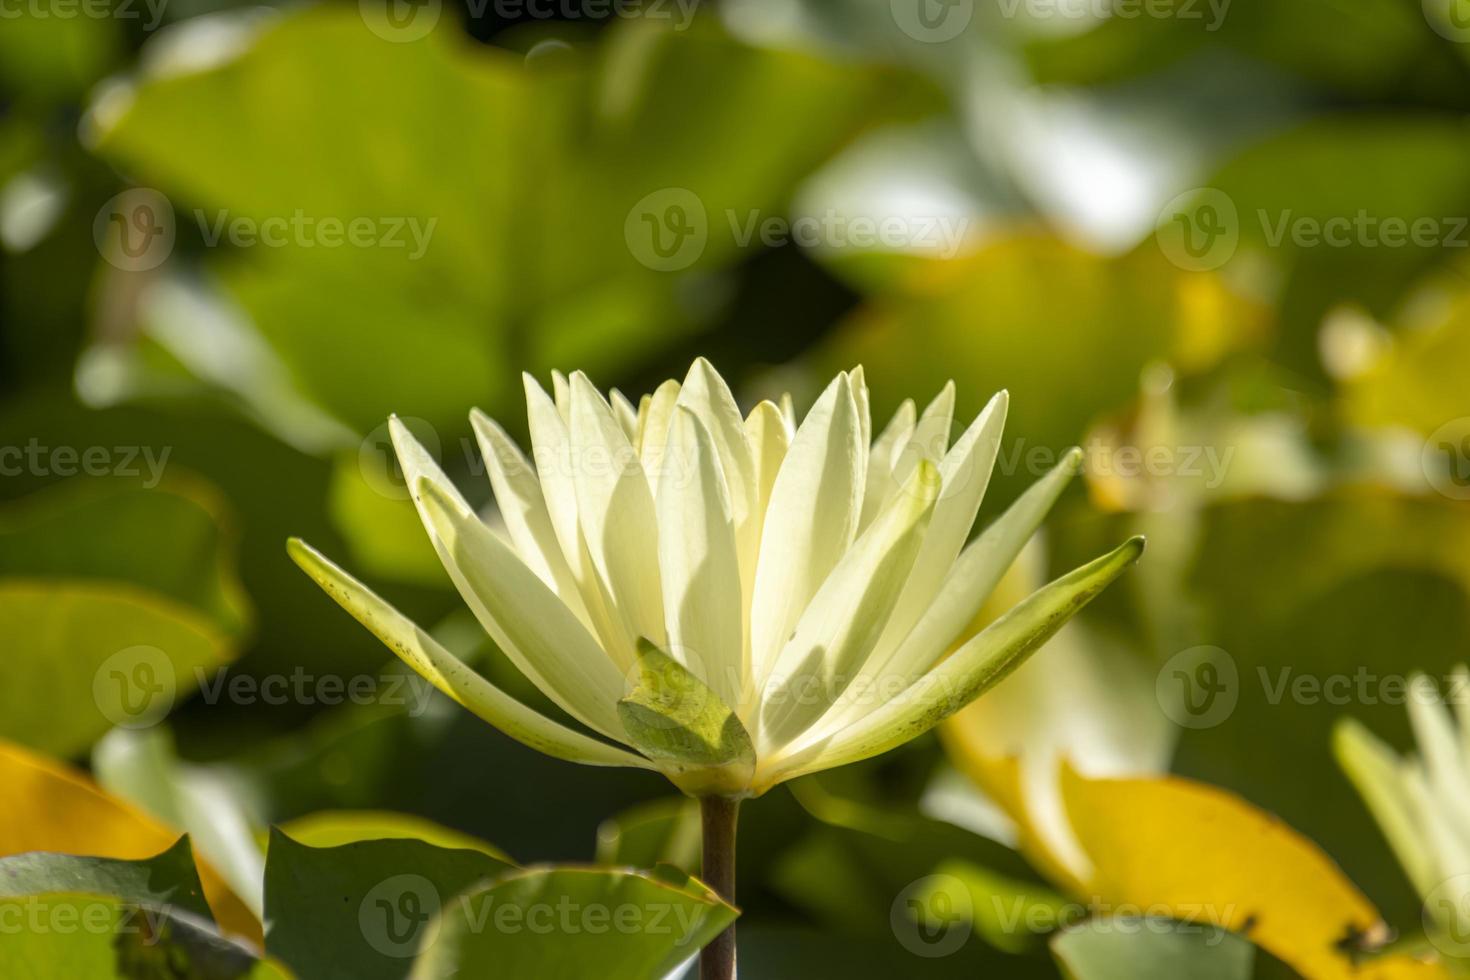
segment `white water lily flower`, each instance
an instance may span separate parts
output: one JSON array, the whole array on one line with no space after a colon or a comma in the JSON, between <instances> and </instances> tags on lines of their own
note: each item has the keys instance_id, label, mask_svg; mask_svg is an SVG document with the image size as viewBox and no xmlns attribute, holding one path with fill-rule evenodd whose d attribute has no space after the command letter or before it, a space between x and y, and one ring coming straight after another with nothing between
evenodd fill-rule
<instances>
[{"instance_id":1,"label":"white water lily flower","mask_svg":"<svg viewBox=\"0 0 1470 980\"><path fill-rule=\"evenodd\" d=\"M635 407L615 391L606 399L582 373L557 377L551 397L529 375L525 382L534 465L489 417L471 414L505 530L487 527L401 422L390 426L398 457L423 522L458 591L508 658L581 728L545 717L499 690L361 584L300 541L291 542L291 555L329 594L439 689L509 735L558 759L660 770L691 795L754 796L784 780L877 755L930 729L996 683L1139 556L1139 538L1044 587L973 638L960 636L1078 466L1075 450L966 547L997 454L1008 398L1000 392L950 446L955 388L949 384L921 414L908 401L873 439L862 368L837 375L798 425L789 404L761 403L745 416L711 363L699 358L682 383L669 380Z\"/></svg>"},{"instance_id":2,"label":"white water lily flower","mask_svg":"<svg viewBox=\"0 0 1470 980\"><path fill-rule=\"evenodd\" d=\"M1355 720L1344 719L1334 732L1334 748L1337 758L1368 807L1422 901L1425 926L1435 947L1454 957L1470 956L1470 699L1470 671L1461 666L1452 672L1443 699L1432 680L1421 674L1412 675L1406 688L1408 712L1420 754L1402 757ZM1453 702L1453 715L1445 702Z\"/></svg>"}]
</instances>

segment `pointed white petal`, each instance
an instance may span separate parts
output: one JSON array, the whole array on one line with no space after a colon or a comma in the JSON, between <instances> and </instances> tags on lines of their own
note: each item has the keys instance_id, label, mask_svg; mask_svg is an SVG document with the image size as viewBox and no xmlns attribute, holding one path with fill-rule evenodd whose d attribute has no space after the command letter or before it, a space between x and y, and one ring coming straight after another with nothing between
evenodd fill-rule
<instances>
[{"instance_id":1,"label":"pointed white petal","mask_svg":"<svg viewBox=\"0 0 1470 980\"><path fill-rule=\"evenodd\" d=\"M685 379L678 397L678 405L692 411L707 428L717 449L728 487L736 526L742 529L753 510L754 467L740 411L726 383L709 361L701 357L694 361Z\"/></svg>"},{"instance_id":2,"label":"pointed white petal","mask_svg":"<svg viewBox=\"0 0 1470 980\"><path fill-rule=\"evenodd\" d=\"M881 650L861 669L861 681L867 690L878 691L901 689L918 680L961 635L1029 540L1077 470L1081 457L1080 450L1073 449L1051 472L1035 483L972 543L964 549L931 604L900 644L886 652ZM822 722L828 732L850 723L873 706L855 700Z\"/></svg>"},{"instance_id":3,"label":"pointed white petal","mask_svg":"<svg viewBox=\"0 0 1470 980\"><path fill-rule=\"evenodd\" d=\"M943 459L947 452L952 428L956 389L953 381L949 381L923 411L913 432L894 466L894 479L900 487L906 480L919 460L926 459L936 463Z\"/></svg>"},{"instance_id":4,"label":"pointed white petal","mask_svg":"<svg viewBox=\"0 0 1470 980\"><path fill-rule=\"evenodd\" d=\"M616 420L622 429L630 444L636 445L638 433L638 412L624 395L618 389L612 389L610 393L610 403Z\"/></svg>"},{"instance_id":5,"label":"pointed white petal","mask_svg":"<svg viewBox=\"0 0 1470 980\"><path fill-rule=\"evenodd\" d=\"M869 524L900 486L893 478L893 469L899 455L913 434L916 420L916 407L911 399L906 398L870 449L862 513L859 529L864 529Z\"/></svg>"},{"instance_id":6,"label":"pointed white petal","mask_svg":"<svg viewBox=\"0 0 1470 980\"><path fill-rule=\"evenodd\" d=\"M554 757L585 764L656 769L651 761L576 731L546 717L509 696L449 652L431 636L358 581L302 541L294 539L287 546L292 558L325 592L437 689L504 733L530 747Z\"/></svg>"},{"instance_id":7,"label":"pointed white petal","mask_svg":"<svg viewBox=\"0 0 1470 980\"><path fill-rule=\"evenodd\" d=\"M789 392L783 392L779 400L779 406L787 425L788 430L794 435L799 423L795 410L793 398Z\"/></svg>"},{"instance_id":8,"label":"pointed white petal","mask_svg":"<svg viewBox=\"0 0 1470 980\"><path fill-rule=\"evenodd\" d=\"M863 366L858 365L852 369L849 375L853 387L854 397L858 412L861 429L862 442L865 447L871 445L872 439L872 432L870 398Z\"/></svg>"},{"instance_id":9,"label":"pointed white petal","mask_svg":"<svg viewBox=\"0 0 1470 980\"><path fill-rule=\"evenodd\" d=\"M1362 798L1420 896L1428 896L1441 880L1433 855L1427 847L1422 823L1405 777L1406 764L1387 745L1353 719L1342 719L1333 733L1334 755Z\"/></svg>"},{"instance_id":10,"label":"pointed white petal","mask_svg":"<svg viewBox=\"0 0 1470 980\"><path fill-rule=\"evenodd\" d=\"M623 623L628 641L627 649L615 653L625 668L635 662L634 644L641 635L662 646L666 641L658 562L658 529L652 494L638 457L605 401L580 371L571 376L571 435L578 514L583 540L602 588L611 601L610 611Z\"/></svg>"},{"instance_id":11,"label":"pointed white petal","mask_svg":"<svg viewBox=\"0 0 1470 980\"><path fill-rule=\"evenodd\" d=\"M646 474L653 492L657 493L663 466L663 456L666 445L668 432L675 405L680 395L681 385L676 381L669 380L660 385L650 398L647 415L642 427L638 446L641 464Z\"/></svg>"},{"instance_id":12,"label":"pointed white petal","mask_svg":"<svg viewBox=\"0 0 1470 980\"><path fill-rule=\"evenodd\" d=\"M823 584L798 623L794 635L781 652L762 693L758 732L762 751L786 743L809 728L839 698L878 641L922 546L941 487L938 471L926 460L917 467L909 482L846 554Z\"/></svg>"},{"instance_id":13,"label":"pointed white petal","mask_svg":"<svg viewBox=\"0 0 1470 980\"><path fill-rule=\"evenodd\" d=\"M1411 724L1427 770L1428 784L1454 827L1470 827L1470 779L1449 709L1441 702L1435 684L1424 675L1416 674L1410 677L1408 707ZM1465 837L1470 844L1470 831L1464 831Z\"/></svg>"},{"instance_id":14,"label":"pointed white petal","mask_svg":"<svg viewBox=\"0 0 1470 980\"><path fill-rule=\"evenodd\" d=\"M552 700L583 723L609 737L621 737L615 702L625 693L625 677L562 602L532 572L469 511L461 507L450 490L427 474L414 483L414 496L444 562L462 597L509 659Z\"/></svg>"},{"instance_id":15,"label":"pointed white petal","mask_svg":"<svg viewBox=\"0 0 1470 980\"><path fill-rule=\"evenodd\" d=\"M508 536L520 556L542 581L556 593L581 620L590 624L578 585L558 540L536 471L503 429L477 408L471 414L471 421L487 470L496 502Z\"/></svg>"},{"instance_id":16,"label":"pointed white petal","mask_svg":"<svg viewBox=\"0 0 1470 980\"><path fill-rule=\"evenodd\" d=\"M690 411L680 407L670 428L668 452L688 460L687 476L678 475L673 467L665 470L657 503L659 556L669 640L668 652L712 689L728 705L737 705L747 672L742 623L742 598L734 522L718 451L706 426Z\"/></svg>"},{"instance_id":17,"label":"pointed white petal","mask_svg":"<svg viewBox=\"0 0 1470 980\"><path fill-rule=\"evenodd\" d=\"M763 520L777 475L789 449L792 435L778 407L769 400L757 404L745 421L744 426L747 440L750 446L753 465L755 510L759 520Z\"/></svg>"},{"instance_id":18,"label":"pointed white petal","mask_svg":"<svg viewBox=\"0 0 1470 980\"><path fill-rule=\"evenodd\" d=\"M523 378L533 455L549 517L568 566L576 575L581 565L581 547L576 502L575 483L572 477L570 439L566 424L555 404L533 377L526 373Z\"/></svg>"},{"instance_id":19,"label":"pointed white petal","mask_svg":"<svg viewBox=\"0 0 1470 980\"><path fill-rule=\"evenodd\" d=\"M877 649L880 656L898 646L930 606L968 539L989 482L999 447L1008 407L1008 395L1003 391L994 397L943 459L938 471L943 485L922 549Z\"/></svg>"},{"instance_id":20,"label":"pointed white petal","mask_svg":"<svg viewBox=\"0 0 1470 980\"><path fill-rule=\"evenodd\" d=\"M834 735L817 738L815 732L788 747L781 757L772 758L769 769L758 777L757 790L803 774L855 762L878 755L919 736L971 702L1011 672L1138 558L1143 549L1143 538L1134 538L1107 554L1049 584L1013 608L910 687Z\"/></svg>"},{"instance_id":21,"label":"pointed white petal","mask_svg":"<svg viewBox=\"0 0 1470 980\"><path fill-rule=\"evenodd\" d=\"M553 393L556 406L564 424L570 425L570 400L568 379L561 371L552 370Z\"/></svg>"},{"instance_id":22,"label":"pointed white petal","mask_svg":"<svg viewBox=\"0 0 1470 980\"><path fill-rule=\"evenodd\" d=\"M761 536L751 615L753 690L759 690L811 598L850 545L856 527L863 473L859 466L864 456L857 412L847 375L839 375L828 387L802 423L776 477Z\"/></svg>"}]
</instances>

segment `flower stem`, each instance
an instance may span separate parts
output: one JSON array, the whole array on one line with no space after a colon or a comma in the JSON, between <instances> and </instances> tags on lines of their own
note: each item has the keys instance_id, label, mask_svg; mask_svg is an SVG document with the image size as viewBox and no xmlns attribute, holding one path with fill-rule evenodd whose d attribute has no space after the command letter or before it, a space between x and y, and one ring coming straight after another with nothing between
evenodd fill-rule
<instances>
[{"instance_id":1,"label":"flower stem","mask_svg":"<svg viewBox=\"0 0 1470 980\"><path fill-rule=\"evenodd\" d=\"M739 800L716 796L708 796L700 798L703 848L701 878L726 901L734 905L736 889L735 854ZM705 946L700 955L700 980L734 980L736 973L736 930L733 924Z\"/></svg>"}]
</instances>

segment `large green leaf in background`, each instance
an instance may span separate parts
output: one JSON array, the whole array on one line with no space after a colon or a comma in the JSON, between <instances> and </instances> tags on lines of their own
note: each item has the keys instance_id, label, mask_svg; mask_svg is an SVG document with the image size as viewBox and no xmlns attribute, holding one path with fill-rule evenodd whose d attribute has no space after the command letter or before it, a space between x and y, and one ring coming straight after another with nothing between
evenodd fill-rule
<instances>
[{"instance_id":1,"label":"large green leaf in background","mask_svg":"<svg viewBox=\"0 0 1470 980\"><path fill-rule=\"evenodd\" d=\"M829 338L818 360L819 373L862 362L867 372L876 426L883 424L904 398L927 401L952 377L957 383L955 422L961 432L993 392L1006 387L1011 394L1007 428L986 506L1004 503L1055 465L1067 448L1079 442L1094 417L1130 400L1146 363L1171 357L1188 366L1204 367L1261 331L1262 310L1206 275L1186 274L1170 265L1157 250L1144 249L1122 258L1103 258L1036 233L998 241L965 260L916 267L895 286L884 290Z\"/></svg>"},{"instance_id":2,"label":"large green leaf in background","mask_svg":"<svg viewBox=\"0 0 1470 980\"><path fill-rule=\"evenodd\" d=\"M149 859L132 861L36 852L0 858L0 906L8 925L0 939L0 973L7 977L70 977L103 980L263 980L288 976L276 964L260 961L251 949L220 936L215 929L187 838L181 838L172 848Z\"/></svg>"},{"instance_id":3,"label":"large green leaf in background","mask_svg":"<svg viewBox=\"0 0 1470 980\"><path fill-rule=\"evenodd\" d=\"M123 112L100 112L96 146L143 183L154 183L177 199L179 224L198 237L194 208L216 217L403 218L434 224L426 249L341 247L221 248L212 267L313 399L363 433L394 411L461 428L465 409L475 403L497 414L519 400L519 370L574 365L597 371L630 364L706 314L681 279L642 265L624 232L631 213L645 196L672 187L692 191L708 217L708 241L693 271L714 268L738 256L724 213L779 210L793 182L844 139L875 89L861 74L789 53L742 48L704 24L676 34L648 21L619 23L596 50L544 71L503 50L477 48L448 28L415 43L385 44L365 28L356 11L335 8L304 11L268 25L242 53L209 70L145 73Z\"/></svg>"},{"instance_id":4,"label":"large green leaf in background","mask_svg":"<svg viewBox=\"0 0 1470 980\"><path fill-rule=\"evenodd\" d=\"M1427 116L1357 113L1323 116L1242 150L1203 182L1226 194L1233 205L1240 238L1237 252L1221 270L1228 273L1251 258L1262 259L1282 281L1278 303L1282 325L1281 358L1290 366L1309 375L1318 372L1318 330L1325 314L1336 304L1357 301L1382 318L1392 313L1408 287L1432 264L1462 259L1470 234L1463 220L1470 197L1463 175L1470 166L1470 135L1458 120ZM1424 244L1383 226L1388 220L1431 223ZM1330 221L1338 222L1331 239L1319 230Z\"/></svg>"},{"instance_id":5,"label":"large green leaf in background","mask_svg":"<svg viewBox=\"0 0 1470 980\"><path fill-rule=\"evenodd\" d=\"M450 980L457 977L506 976L567 980L596 976L635 980L661 980L732 923L739 913L702 883L670 867L649 872L587 868L540 868L513 871L486 885L470 890L443 912L434 936L414 966L412 980Z\"/></svg>"},{"instance_id":6,"label":"large green leaf in background","mask_svg":"<svg viewBox=\"0 0 1470 980\"><path fill-rule=\"evenodd\" d=\"M1183 977L1198 980L1287 980L1296 975L1288 968L1254 948L1249 941L1217 927L1155 919L1118 917L1096 919L1057 934L1051 943L1052 953L1069 980L1172 980Z\"/></svg>"},{"instance_id":7,"label":"large green leaf in background","mask_svg":"<svg viewBox=\"0 0 1470 980\"><path fill-rule=\"evenodd\" d=\"M265 893L268 951L306 977L363 980L406 977L414 955L441 907L474 883L514 868L478 850L448 849L410 838L363 841L330 848L308 848L277 830L272 832L267 854Z\"/></svg>"},{"instance_id":8,"label":"large green leaf in background","mask_svg":"<svg viewBox=\"0 0 1470 980\"><path fill-rule=\"evenodd\" d=\"M0 696L0 735L64 757L81 752L113 724L144 725L154 722L214 670L235 658L249 614L232 566L232 544L217 497L206 487L190 481L172 481L152 489L114 477L115 482L52 490L12 505L0 519L0 630L8 642L7 681Z\"/></svg>"}]
</instances>

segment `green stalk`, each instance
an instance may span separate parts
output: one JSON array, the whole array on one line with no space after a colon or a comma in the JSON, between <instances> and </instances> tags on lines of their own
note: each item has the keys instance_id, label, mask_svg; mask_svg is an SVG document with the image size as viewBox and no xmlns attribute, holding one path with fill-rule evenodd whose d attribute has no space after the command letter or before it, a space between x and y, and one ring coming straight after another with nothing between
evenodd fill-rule
<instances>
[{"instance_id":1,"label":"green stalk","mask_svg":"<svg viewBox=\"0 0 1470 980\"><path fill-rule=\"evenodd\" d=\"M700 797L702 828L702 880L713 889L726 901L734 905L736 892L735 853L739 800L718 796ZM702 949L700 956L700 980L733 980L736 976L736 930L734 923Z\"/></svg>"}]
</instances>

